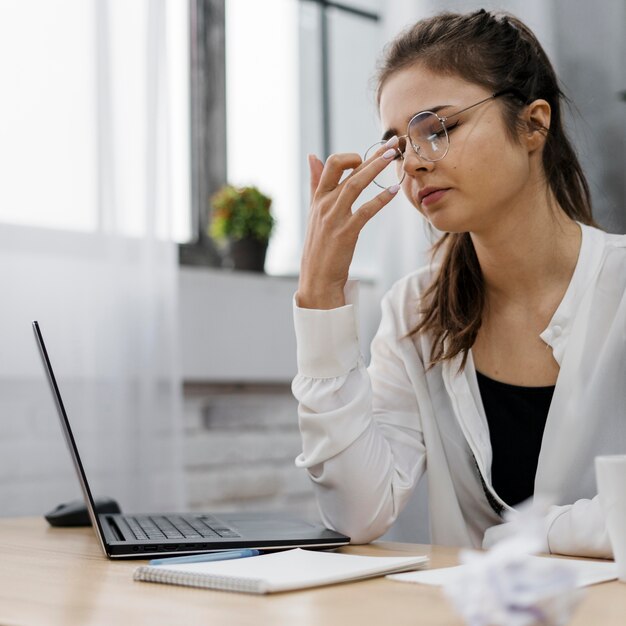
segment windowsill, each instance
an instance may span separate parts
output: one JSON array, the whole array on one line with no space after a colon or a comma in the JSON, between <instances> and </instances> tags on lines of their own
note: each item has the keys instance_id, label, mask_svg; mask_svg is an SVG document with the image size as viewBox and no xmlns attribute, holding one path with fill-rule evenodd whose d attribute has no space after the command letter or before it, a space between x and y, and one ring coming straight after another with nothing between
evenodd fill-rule
<instances>
[{"instance_id":1,"label":"windowsill","mask_svg":"<svg viewBox=\"0 0 626 626\"><path fill-rule=\"evenodd\" d=\"M219 255L213 246L208 242L197 242L183 243L179 244L179 265L182 267L194 267L215 268L219 269L221 261Z\"/></svg>"},{"instance_id":2,"label":"windowsill","mask_svg":"<svg viewBox=\"0 0 626 626\"><path fill-rule=\"evenodd\" d=\"M199 242L179 244L179 265L181 269L189 269L212 272L222 272L236 279L241 275L255 276L259 279L279 279L296 280L300 277L298 273L291 273L278 274L244 271L221 266L221 258L208 239L204 242ZM351 278L356 278L361 284L374 285L377 277L364 275L351 276Z\"/></svg>"},{"instance_id":3,"label":"windowsill","mask_svg":"<svg viewBox=\"0 0 626 626\"><path fill-rule=\"evenodd\" d=\"M284 280L297 281L299 278L299 274L294 272L275 274L277 273L258 272L242 270L238 270L233 268L220 266L219 263L214 264L206 263L189 263L179 258L179 269L183 271L214 273L230 277L236 280L244 276L253 277L259 280ZM376 277L364 275L351 275L350 278L358 280L361 284L370 285L375 285L377 281Z\"/></svg>"}]
</instances>

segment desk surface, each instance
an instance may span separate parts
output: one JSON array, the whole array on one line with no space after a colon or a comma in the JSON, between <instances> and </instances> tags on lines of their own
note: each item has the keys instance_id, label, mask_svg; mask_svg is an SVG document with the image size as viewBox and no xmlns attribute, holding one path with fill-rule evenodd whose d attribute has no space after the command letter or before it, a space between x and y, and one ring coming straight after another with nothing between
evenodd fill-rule
<instances>
[{"instance_id":1,"label":"desk surface","mask_svg":"<svg viewBox=\"0 0 626 626\"><path fill-rule=\"evenodd\" d=\"M7 626L43 624L68 626L83 625L123 626L173 624L185 625L208 624L235 626L330 626L351 624L376 626L461 625L462 621L456 616L438 588L394 582L381 578L268 596L259 596L136 582L132 580L133 570L144 561L109 561L105 559L91 529L56 529L48 527L43 519L23 518L0 518L0 624ZM572 626L623 626L626 613L626 584L611 582L589 588L572 621ZM352 553L375 555L395 555L428 554L432 567L456 565L456 548L392 543L379 543L374 545L349 547L342 549Z\"/></svg>"}]
</instances>

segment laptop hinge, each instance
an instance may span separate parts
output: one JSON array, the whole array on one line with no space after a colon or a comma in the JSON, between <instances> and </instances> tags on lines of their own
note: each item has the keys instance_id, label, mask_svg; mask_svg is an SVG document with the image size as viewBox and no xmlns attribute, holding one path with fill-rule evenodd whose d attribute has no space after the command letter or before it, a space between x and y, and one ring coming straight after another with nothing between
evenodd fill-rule
<instances>
[{"instance_id":1,"label":"laptop hinge","mask_svg":"<svg viewBox=\"0 0 626 626\"><path fill-rule=\"evenodd\" d=\"M106 516L106 519L111 530L115 535L118 541L126 541L126 540L121 530L117 524L113 516Z\"/></svg>"}]
</instances>

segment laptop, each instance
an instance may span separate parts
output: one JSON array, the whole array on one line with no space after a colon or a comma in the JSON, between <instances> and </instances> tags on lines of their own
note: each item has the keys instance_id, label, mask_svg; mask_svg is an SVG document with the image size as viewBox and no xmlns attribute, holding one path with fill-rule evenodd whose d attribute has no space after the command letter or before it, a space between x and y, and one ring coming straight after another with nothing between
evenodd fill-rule
<instances>
[{"instance_id":1,"label":"laptop","mask_svg":"<svg viewBox=\"0 0 626 626\"><path fill-rule=\"evenodd\" d=\"M178 555L247 548L266 550L278 550L298 547L326 549L349 544L349 537L323 527L285 514L254 512L216 513L164 513L120 514L96 513L93 497L67 414L38 322L32 321L34 332L68 447L75 467L92 524L104 552L108 558L115 559Z\"/></svg>"}]
</instances>

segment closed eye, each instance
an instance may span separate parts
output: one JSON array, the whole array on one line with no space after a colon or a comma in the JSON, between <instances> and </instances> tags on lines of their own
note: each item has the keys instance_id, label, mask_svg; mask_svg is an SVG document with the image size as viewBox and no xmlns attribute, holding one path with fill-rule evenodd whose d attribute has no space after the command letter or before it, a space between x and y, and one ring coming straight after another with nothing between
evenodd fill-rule
<instances>
[{"instance_id":1,"label":"closed eye","mask_svg":"<svg viewBox=\"0 0 626 626\"><path fill-rule=\"evenodd\" d=\"M450 133L452 130L458 126L459 122L455 122L449 126L445 126L445 130L441 126L432 132L426 139L429 141L433 141L437 139L441 138L445 136L446 132Z\"/></svg>"}]
</instances>

